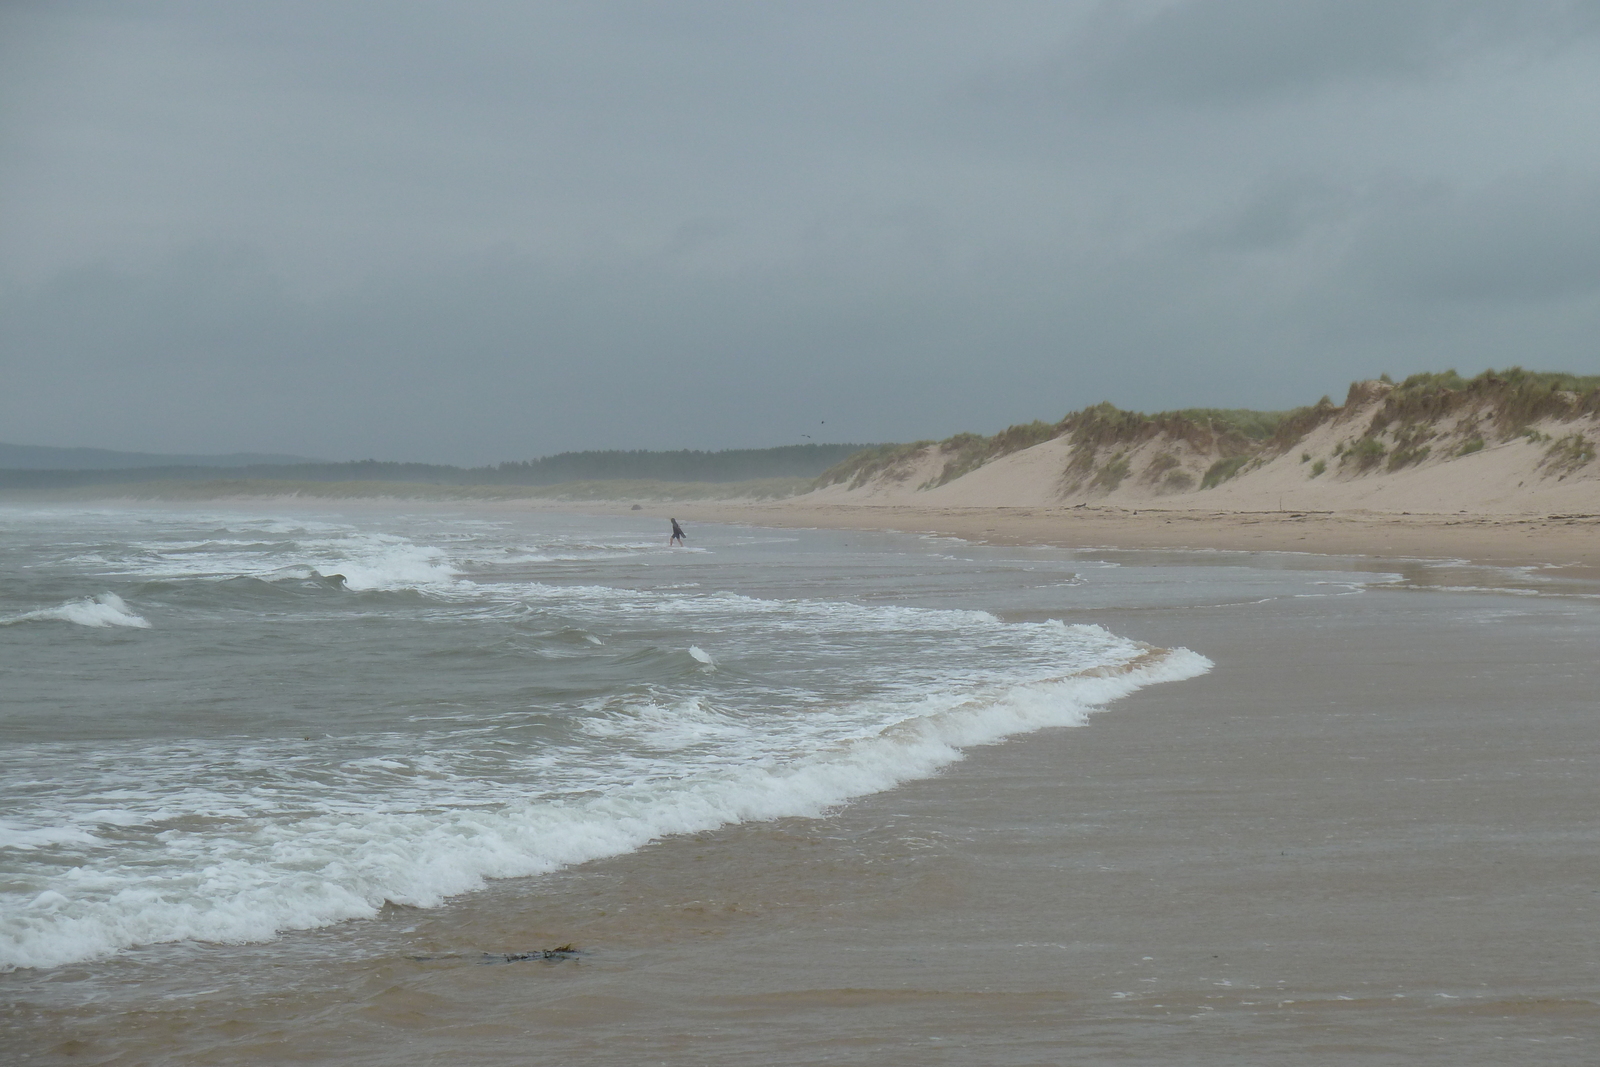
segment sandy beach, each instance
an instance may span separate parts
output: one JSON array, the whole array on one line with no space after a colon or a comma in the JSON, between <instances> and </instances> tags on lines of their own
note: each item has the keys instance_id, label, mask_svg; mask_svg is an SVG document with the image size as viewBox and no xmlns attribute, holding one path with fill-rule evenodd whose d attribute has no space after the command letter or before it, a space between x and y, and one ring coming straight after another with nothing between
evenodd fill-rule
<instances>
[{"instance_id":1,"label":"sandy beach","mask_svg":"<svg viewBox=\"0 0 1600 1067\"><path fill-rule=\"evenodd\" d=\"M939 533L994 544L1046 544L1072 548L1191 549L1248 552L1298 552L1383 559L1457 559L1509 567L1537 567L1575 579L1600 579L1600 514L1458 513L1235 511L1093 505L1070 508L991 507L937 507L902 504L809 503L796 502L704 505L690 513L710 521L733 521L781 527L857 528Z\"/></svg>"},{"instance_id":2,"label":"sandy beach","mask_svg":"<svg viewBox=\"0 0 1600 1067\"><path fill-rule=\"evenodd\" d=\"M1131 696L1082 729L1042 734L975 753L945 776L857 802L829 819L732 828L562 878L554 908L540 916L547 938L577 928L586 944L629 944L627 961L526 976L511 992L478 975L416 976L433 1010L469 1031L487 996L523 1028L491 1041L503 1056L528 1039L573 1062L751 1063L1578 1064L1591 1061L1600 1027L1600 948L1593 933L1595 860L1592 616L1573 629L1560 609L1520 609L1510 640L1482 622L1506 611L1497 597L1460 598L1441 613L1434 593L1402 592L1253 613L1235 608L1094 617L1156 641L1205 649L1219 665L1208 677ZM480 941L516 928L493 908L472 909Z\"/></svg>"}]
</instances>

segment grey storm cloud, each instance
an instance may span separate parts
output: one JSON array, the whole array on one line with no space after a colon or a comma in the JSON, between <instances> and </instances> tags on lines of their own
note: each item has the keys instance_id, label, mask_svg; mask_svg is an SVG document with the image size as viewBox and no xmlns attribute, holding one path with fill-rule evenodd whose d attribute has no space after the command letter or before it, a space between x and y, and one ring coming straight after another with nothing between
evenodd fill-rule
<instances>
[{"instance_id":1,"label":"grey storm cloud","mask_svg":"<svg viewBox=\"0 0 1600 1067\"><path fill-rule=\"evenodd\" d=\"M1371 214L1345 266L1352 281L1397 298L1479 303L1559 301L1590 296L1600 289L1600 175L1546 172L1509 177L1467 196L1444 190L1423 190Z\"/></svg>"},{"instance_id":2,"label":"grey storm cloud","mask_svg":"<svg viewBox=\"0 0 1600 1067\"><path fill-rule=\"evenodd\" d=\"M1600 81L1600 3L1346 0L1163 0L1146 3L559 3L64 1L0 7L0 303L0 441L186 452L247 450L481 463L578 448L743 447L797 442L825 422L834 440L906 440L1048 417L1106 398L1130 407L1300 404L1362 375L1515 363L1593 372L1600 311L1600 148L1588 134Z\"/></svg>"},{"instance_id":3,"label":"grey storm cloud","mask_svg":"<svg viewBox=\"0 0 1600 1067\"><path fill-rule=\"evenodd\" d=\"M1195 248L1237 252L1290 248L1303 241L1313 229L1348 217L1354 198L1351 190L1339 187L1314 174L1285 174L1273 176L1244 194L1235 208L1226 209L1188 235Z\"/></svg>"},{"instance_id":4,"label":"grey storm cloud","mask_svg":"<svg viewBox=\"0 0 1600 1067\"><path fill-rule=\"evenodd\" d=\"M1597 29L1597 5L1590 2L1507 4L1497 0L1214 0L1166 6L1147 18L1130 18L1126 9L1108 8L1093 30L1074 42L1069 55L1078 86L1115 101L1138 103L1214 104L1278 98L1340 81L1417 79L1484 52L1534 52L1560 47Z\"/></svg>"}]
</instances>

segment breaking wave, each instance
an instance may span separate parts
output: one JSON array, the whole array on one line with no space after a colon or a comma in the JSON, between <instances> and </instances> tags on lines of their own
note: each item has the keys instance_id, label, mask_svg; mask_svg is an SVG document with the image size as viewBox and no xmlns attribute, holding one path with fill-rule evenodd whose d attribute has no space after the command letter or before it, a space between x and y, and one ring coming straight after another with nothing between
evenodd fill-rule
<instances>
[{"instance_id":1,"label":"breaking wave","mask_svg":"<svg viewBox=\"0 0 1600 1067\"><path fill-rule=\"evenodd\" d=\"M878 708L847 708L837 721L878 718L883 726L837 737L813 754L785 760L750 758L707 767L685 777L657 776L591 791L589 796L434 812L329 812L293 822L268 822L257 827L250 847L223 848L168 834L170 849L195 851L195 866L156 879L85 863L74 881L73 897L52 888L8 909L0 928L0 967L48 967L91 958L136 945L190 939L220 942L261 941L283 932L373 916L387 902L428 908L483 886L485 879L536 875L577 863L632 851L663 835L699 832L747 821L822 814L840 803L930 775L962 758L963 750L1043 728L1081 725L1097 709L1148 684L1191 678L1210 669L1210 660L1187 650L1142 650L1123 644L1131 656L1055 678L969 691L923 693L911 701L879 702ZM694 704L636 718L618 731L656 735L656 751L672 751L714 740L755 741L748 726ZM0 845L47 839L41 832L11 829ZM95 838L79 830L65 839L92 852Z\"/></svg>"},{"instance_id":2,"label":"breaking wave","mask_svg":"<svg viewBox=\"0 0 1600 1067\"><path fill-rule=\"evenodd\" d=\"M94 597L71 600L57 607L28 612L0 620L0 625L10 625L27 622L65 622L87 627L117 627L150 628L151 624L144 618L136 613L116 594L107 592Z\"/></svg>"}]
</instances>

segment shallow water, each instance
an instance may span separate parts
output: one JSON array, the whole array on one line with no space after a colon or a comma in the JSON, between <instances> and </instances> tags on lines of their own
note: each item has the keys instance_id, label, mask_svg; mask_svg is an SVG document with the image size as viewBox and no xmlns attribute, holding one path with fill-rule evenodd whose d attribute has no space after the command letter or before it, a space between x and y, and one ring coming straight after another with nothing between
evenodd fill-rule
<instances>
[{"instance_id":1,"label":"shallow water","mask_svg":"<svg viewBox=\"0 0 1600 1067\"><path fill-rule=\"evenodd\" d=\"M1098 627L1007 621L968 605L975 590L1009 584L1017 600L1088 585L1066 561L1009 560L861 537L699 530L692 550L669 547L640 521L421 516L39 511L11 514L3 547L0 623L5 640L3 883L0 966L52 967L142 945L189 939L246 942L372 914L386 902L432 907L493 877L526 876L633 849L657 836L759 818L803 814L934 771L965 745L1082 719L1087 709L1149 681L1201 672L1201 657L1174 652L1113 679L1083 672L1131 665L1144 650Z\"/></svg>"}]
</instances>

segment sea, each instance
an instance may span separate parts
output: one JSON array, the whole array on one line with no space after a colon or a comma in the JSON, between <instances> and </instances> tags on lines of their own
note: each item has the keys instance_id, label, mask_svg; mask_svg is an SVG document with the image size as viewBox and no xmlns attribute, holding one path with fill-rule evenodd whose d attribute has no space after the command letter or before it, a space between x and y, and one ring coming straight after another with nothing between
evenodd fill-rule
<instances>
[{"instance_id":1,"label":"sea","mask_svg":"<svg viewBox=\"0 0 1600 1067\"><path fill-rule=\"evenodd\" d=\"M12 510L0 535L0 857L0 967L52 968L167 942L263 943L287 932L370 918L387 903L431 909L496 879L528 877L638 848L656 838L774 817L808 815L940 770L970 748L1049 727L1072 726L1139 686L1201 674L1209 661L1192 650L1153 650L1094 625L1006 621L996 610L1055 600L1150 596L1137 575L1113 566L974 549L946 539L701 527L684 547L669 546L663 521L535 514L498 518L432 514L217 511Z\"/></svg>"},{"instance_id":2,"label":"sea","mask_svg":"<svg viewBox=\"0 0 1600 1067\"><path fill-rule=\"evenodd\" d=\"M97 1050L96 1062L129 1062L117 1042L176 1003L207 998L237 1025L325 966L373 982L404 959L424 968L438 944L414 945L394 917L536 912L545 898L581 915L570 876L680 841L769 826L826 828L851 807L939 777L995 746L1079 745L1136 690L1187 686L1214 668L1204 626L1185 629L1186 645L1138 640L1140 618L1331 618L1324 607L1410 582L1405 572L1289 555L1153 554L981 545L937 535L704 524L680 512L688 543L672 546L666 510L581 515L519 508L276 503L157 507L9 505L0 510L0 986L12 1006L11 1029L43 1063ZM554 944L447 944L452 959L517 960L507 949L556 951L547 961L606 966L606 943ZM678 891L645 877L639 913ZM369 1062L359 1056L302 1052L284 1060ZM857 850L875 864L900 843ZM745 878L750 858L730 860L730 878ZM100 1044L73 1045L80 1023ZM245 1048L239 1062L276 1060Z\"/></svg>"}]
</instances>

